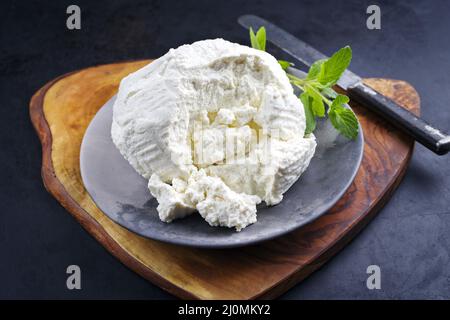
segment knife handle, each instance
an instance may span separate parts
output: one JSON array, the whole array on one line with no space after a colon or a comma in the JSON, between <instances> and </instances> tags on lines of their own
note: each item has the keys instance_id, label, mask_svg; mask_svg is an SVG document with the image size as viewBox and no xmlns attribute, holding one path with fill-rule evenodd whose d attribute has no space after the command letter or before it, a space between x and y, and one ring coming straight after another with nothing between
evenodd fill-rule
<instances>
[{"instance_id":1,"label":"knife handle","mask_svg":"<svg viewBox=\"0 0 450 320\"><path fill-rule=\"evenodd\" d=\"M361 82L346 89L349 97L374 111L407 134L426 147L437 154L442 155L450 151L450 136L444 134L427 123L422 119L383 95Z\"/></svg>"}]
</instances>

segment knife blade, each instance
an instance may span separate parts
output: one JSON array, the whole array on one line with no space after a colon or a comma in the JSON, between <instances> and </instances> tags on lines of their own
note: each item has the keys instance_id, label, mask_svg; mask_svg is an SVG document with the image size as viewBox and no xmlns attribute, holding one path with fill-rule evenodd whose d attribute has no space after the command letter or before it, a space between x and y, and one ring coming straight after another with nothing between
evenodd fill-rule
<instances>
[{"instance_id":1,"label":"knife blade","mask_svg":"<svg viewBox=\"0 0 450 320\"><path fill-rule=\"evenodd\" d=\"M374 111L407 134L418 142L437 154L442 155L450 151L450 136L443 133L406 109L400 106L392 100L386 97L369 86L363 83L362 78L347 69L336 84L347 92L349 97ZM267 40L289 55L308 66L310 66L316 61L322 59L327 59L328 57L311 46L284 30L264 19L254 15L244 15L238 18L238 23L248 30L251 27L255 30L262 26L266 27Z\"/></svg>"}]
</instances>

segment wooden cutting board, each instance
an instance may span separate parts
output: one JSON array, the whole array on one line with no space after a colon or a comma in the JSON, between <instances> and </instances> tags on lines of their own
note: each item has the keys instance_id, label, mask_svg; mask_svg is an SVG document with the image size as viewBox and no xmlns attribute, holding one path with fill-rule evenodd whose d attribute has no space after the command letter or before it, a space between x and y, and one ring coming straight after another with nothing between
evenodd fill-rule
<instances>
[{"instance_id":1,"label":"wooden cutting board","mask_svg":"<svg viewBox=\"0 0 450 320\"><path fill-rule=\"evenodd\" d=\"M119 82L123 77L147 64L149 60L96 66L64 75L50 82L35 93L30 102L30 113L33 124L42 143L42 176L46 188L76 219L90 234L123 263L146 279L181 298L209 299L240 299L273 298L278 296L313 272L341 249L370 221L390 197L402 178L413 150L413 142L372 113L355 104L352 105L363 127L365 138L364 156L361 167L354 182L343 197L329 212L310 224L285 236L257 245L235 249L198 249L162 243L141 237L116 224L97 208L85 189L80 175L79 158L80 145L87 126L100 107L117 92ZM419 113L419 97L413 87L402 81L382 79L366 79L365 82L415 113Z\"/></svg>"}]
</instances>

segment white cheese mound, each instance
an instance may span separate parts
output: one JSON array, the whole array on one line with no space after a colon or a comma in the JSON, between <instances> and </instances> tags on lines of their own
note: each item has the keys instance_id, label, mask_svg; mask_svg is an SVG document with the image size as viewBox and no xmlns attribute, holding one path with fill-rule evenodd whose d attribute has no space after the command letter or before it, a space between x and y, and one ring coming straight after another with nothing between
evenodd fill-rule
<instances>
[{"instance_id":1,"label":"white cheese mound","mask_svg":"<svg viewBox=\"0 0 450 320\"><path fill-rule=\"evenodd\" d=\"M142 177L149 179L149 190L159 203L158 210L160 219L166 223L197 211L212 226L234 227L238 231L256 221L256 205L262 201L269 205L275 205L281 201L284 194L307 168L314 153L316 144L314 135L304 137L305 125L304 109L300 101L295 95L287 77L274 57L265 52L219 39L201 41L170 50L167 54L122 80L114 107L113 119L111 132L113 141L121 153Z\"/></svg>"}]
</instances>

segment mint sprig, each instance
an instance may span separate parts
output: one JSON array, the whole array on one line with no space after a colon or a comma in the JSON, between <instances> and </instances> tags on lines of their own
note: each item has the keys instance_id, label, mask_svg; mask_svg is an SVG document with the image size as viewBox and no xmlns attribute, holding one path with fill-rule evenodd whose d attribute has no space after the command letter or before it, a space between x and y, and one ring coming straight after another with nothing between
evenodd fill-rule
<instances>
[{"instance_id":1,"label":"mint sprig","mask_svg":"<svg viewBox=\"0 0 450 320\"><path fill-rule=\"evenodd\" d=\"M358 134L358 122L355 115L351 110L342 106L346 103L348 103L349 99L346 95L338 95L333 102L328 115L331 122L335 128L339 128L339 132L345 136L351 139L355 139Z\"/></svg>"},{"instance_id":2,"label":"mint sprig","mask_svg":"<svg viewBox=\"0 0 450 320\"><path fill-rule=\"evenodd\" d=\"M317 75L317 79L323 86L329 87L335 84L339 79L350 63L352 56L352 51L350 47L346 46L335 53L327 60L320 64L320 70Z\"/></svg>"},{"instance_id":3,"label":"mint sprig","mask_svg":"<svg viewBox=\"0 0 450 320\"><path fill-rule=\"evenodd\" d=\"M282 60L278 60L279 64L286 73L292 85L300 89L302 92L299 97L304 107L306 122L305 136L311 133L316 129L316 118L328 116L332 124L341 134L350 139L354 139L357 137L359 130L358 120L352 110L345 108L344 105L349 102L349 98L345 95L339 94L333 90L332 86L335 85L349 65L352 57L352 52L350 47L346 46L335 53L328 59L319 60L312 64L305 78L299 78L287 72L288 67L293 66L293 63ZM263 26L255 34L252 28L250 28L250 38L252 47L259 50L265 51L266 45L266 31Z\"/></svg>"},{"instance_id":4,"label":"mint sprig","mask_svg":"<svg viewBox=\"0 0 450 320\"><path fill-rule=\"evenodd\" d=\"M282 69L286 71L288 67L294 66L294 64L288 61L282 60L278 60L278 62L282 68Z\"/></svg>"},{"instance_id":5,"label":"mint sprig","mask_svg":"<svg viewBox=\"0 0 450 320\"><path fill-rule=\"evenodd\" d=\"M251 43L252 47L260 50L265 51L266 45L266 31L264 27L260 27L255 35L254 30L250 27L249 31Z\"/></svg>"}]
</instances>

